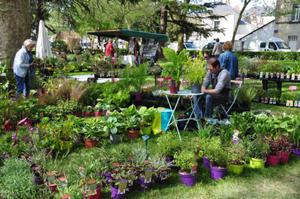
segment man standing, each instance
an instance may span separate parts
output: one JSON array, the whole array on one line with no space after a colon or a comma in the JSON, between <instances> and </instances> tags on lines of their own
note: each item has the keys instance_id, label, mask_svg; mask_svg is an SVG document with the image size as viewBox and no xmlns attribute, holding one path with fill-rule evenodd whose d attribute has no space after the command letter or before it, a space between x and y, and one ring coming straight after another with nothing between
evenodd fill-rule
<instances>
[{"instance_id":1,"label":"man standing","mask_svg":"<svg viewBox=\"0 0 300 199\"><path fill-rule=\"evenodd\" d=\"M219 58L220 63L222 68L224 68L228 70L230 74L231 78L231 80L235 80L238 76L239 71L238 70L238 60L237 58L232 51L232 44L230 41L226 41L228 42L225 42L223 48L225 52L220 55Z\"/></svg>"},{"instance_id":2,"label":"man standing","mask_svg":"<svg viewBox=\"0 0 300 199\"><path fill-rule=\"evenodd\" d=\"M13 68L14 73L16 81L17 90L16 94L16 98L18 98L21 93L23 93L24 97L28 97L30 93L30 76L32 75L30 71L33 66L32 61L33 63L32 51L36 44L36 42L30 39L28 39L23 42L23 46L22 47L16 54L14 59Z\"/></svg>"},{"instance_id":3,"label":"man standing","mask_svg":"<svg viewBox=\"0 0 300 199\"><path fill-rule=\"evenodd\" d=\"M230 80L230 76L229 72L225 69L220 67L220 63L217 59L213 57L208 60L208 72L206 76L202 85L201 92L204 93L205 105L205 111L203 114L203 106L201 102L198 105L194 98L195 106L195 113L197 118L211 118L212 114L213 106L215 106L219 104L223 104L227 102L229 97L229 94L231 86ZM208 87L211 86L211 88Z\"/></svg>"},{"instance_id":4,"label":"man standing","mask_svg":"<svg viewBox=\"0 0 300 199\"><path fill-rule=\"evenodd\" d=\"M222 50L222 45L219 41L219 38L216 38L215 40L216 42L212 51L212 55L218 58L220 54L221 54L223 49Z\"/></svg>"}]
</instances>

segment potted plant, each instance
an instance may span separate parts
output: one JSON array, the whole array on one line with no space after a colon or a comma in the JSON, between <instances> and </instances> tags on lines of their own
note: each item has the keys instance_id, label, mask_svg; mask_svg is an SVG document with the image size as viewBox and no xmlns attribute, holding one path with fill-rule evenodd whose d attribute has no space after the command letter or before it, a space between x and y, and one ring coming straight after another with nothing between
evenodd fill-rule
<instances>
[{"instance_id":1,"label":"potted plant","mask_svg":"<svg viewBox=\"0 0 300 199\"><path fill-rule=\"evenodd\" d=\"M217 180L223 178L227 173L227 154L223 146L222 147L221 139L218 137L212 137L207 145L206 150L207 158L209 159L211 164L210 169L211 178L214 180Z\"/></svg>"},{"instance_id":2,"label":"potted plant","mask_svg":"<svg viewBox=\"0 0 300 199\"><path fill-rule=\"evenodd\" d=\"M195 155L192 151L186 150L182 150L181 152L177 152L174 157L175 159L176 165L180 167L180 169L179 174L181 183L187 186L194 186L196 182L196 177L194 173L192 173L192 168L196 163L195 159Z\"/></svg>"},{"instance_id":3,"label":"potted plant","mask_svg":"<svg viewBox=\"0 0 300 199\"><path fill-rule=\"evenodd\" d=\"M291 149L291 143L288 137L281 135L283 136L280 136L278 140L279 144L280 147L278 152L277 153L278 157L279 155L280 163L283 164L287 164L289 160L289 156Z\"/></svg>"},{"instance_id":4,"label":"potted plant","mask_svg":"<svg viewBox=\"0 0 300 199\"><path fill-rule=\"evenodd\" d=\"M101 197L101 187L97 181L95 179L91 178L92 179L86 179L84 182L84 187L83 198L86 199L100 199Z\"/></svg>"},{"instance_id":5,"label":"potted plant","mask_svg":"<svg viewBox=\"0 0 300 199\"><path fill-rule=\"evenodd\" d=\"M194 58L189 57L187 61L184 65L184 75L185 79L189 81L192 85L192 89L191 89L193 93L200 93L201 91L201 84L205 75L206 71L205 67L206 65L206 61L201 51L199 51L198 57Z\"/></svg>"},{"instance_id":6,"label":"potted plant","mask_svg":"<svg viewBox=\"0 0 300 199\"><path fill-rule=\"evenodd\" d=\"M268 143L270 148L270 153L267 155L266 164L270 166L275 166L279 164L280 160L279 156L277 155L280 150L280 146L278 140L279 139L273 139L271 138Z\"/></svg>"},{"instance_id":7,"label":"potted plant","mask_svg":"<svg viewBox=\"0 0 300 199\"><path fill-rule=\"evenodd\" d=\"M120 142L122 137L121 133L124 126L124 123L120 120L122 119L118 118L113 114L111 114L107 119L105 122L104 131L105 131L109 134L111 142L114 144L116 144Z\"/></svg>"},{"instance_id":8,"label":"potted plant","mask_svg":"<svg viewBox=\"0 0 300 199\"><path fill-rule=\"evenodd\" d=\"M171 75L172 79L169 83L170 94L171 93L177 93L179 89L180 85L180 79L183 73L184 65L186 61L187 61L189 56L188 51L184 50L178 53L173 50L168 48L164 48L163 51L166 61L166 63L161 63L162 68L162 76L166 77Z\"/></svg>"},{"instance_id":9,"label":"potted plant","mask_svg":"<svg viewBox=\"0 0 300 199\"><path fill-rule=\"evenodd\" d=\"M172 166L174 158L173 155L175 152L179 151L180 147L180 141L176 135L172 133L164 133L164 134L157 138L156 142L157 144L157 148L158 148L160 153L165 159L169 166Z\"/></svg>"},{"instance_id":10,"label":"potted plant","mask_svg":"<svg viewBox=\"0 0 300 199\"><path fill-rule=\"evenodd\" d=\"M262 137L259 137L252 141L248 141L244 144L246 144L247 155L250 159L250 168L257 169L265 168L264 167L265 159L269 151L269 146Z\"/></svg>"},{"instance_id":11,"label":"potted plant","mask_svg":"<svg viewBox=\"0 0 300 199\"><path fill-rule=\"evenodd\" d=\"M140 125L140 116L137 111L136 107L133 105L132 105L127 108L122 110L123 115L124 113L125 121L125 125L127 129L127 134L129 139L135 139L139 137Z\"/></svg>"},{"instance_id":12,"label":"potted plant","mask_svg":"<svg viewBox=\"0 0 300 199\"><path fill-rule=\"evenodd\" d=\"M104 121L100 119L89 119L91 120L86 120L82 129L82 132L84 136L84 143L86 148L92 148L96 146L100 136L105 133L104 129L103 131Z\"/></svg>"},{"instance_id":13,"label":"potted plant","mask_svg":"<svg viewBox=\"0 0 300 199\"><path fill-rule=\"evenodd\" d=\"M243 174L245 164L246 150L244 144L241 142L240 142L236 144L233 144L227 149L228 153L228 163L229 163L228 167L228 171L233 174L240 175L242 172Z\"/></svg>"},{"instance_id":14,"label":"potted plant","mask_svg":"<svg viewBox=\"0 0 300 199\"><path fill-rule=\"evenodd\" d=\"M95 105L94 110L95 117L97 117L105 115L106 111L110 110L110 106L102 100L98 100L98 103Z\"/></svg>"},{"instance_id":15,"label":"potted plant","mask_svg":"<svg viewBox=\"0 0 300 199\"><path fill-rule=\"evenodd\" d=\"M138 113L140 117L141 120L140 121L141 131L143 135L150 135L151 133L152 127L152 123L154 119L155 115L156 112L157 114L157 109L156 109L153 107L147 109L146 107L141 107L138 111Z\"/></svg>"},{"instance_id":16,"label":"potted plant","mask_svg":"<svg viewBox=\"0 0 300 199\"><path fill-rule=\"evenodd\" d=\"M46 173L46 178L47 184L51 192L52 193L58 192L57 191L57 182L56 184L57 180L56 179L58 175L58 172L56 171L50 171Z\"/></svg>"}]
</instances>

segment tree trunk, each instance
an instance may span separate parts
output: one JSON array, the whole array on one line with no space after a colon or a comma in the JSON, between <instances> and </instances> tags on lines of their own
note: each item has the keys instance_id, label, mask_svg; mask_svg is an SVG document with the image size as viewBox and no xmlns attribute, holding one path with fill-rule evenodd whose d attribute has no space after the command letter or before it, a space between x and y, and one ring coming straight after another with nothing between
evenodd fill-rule
<instances>
[{"instance_id":1,"label":"tree trunk","mask_svg":"<svg viewBox=\"0 0 300 199\"><path fill-rule=\"evenodd\" d=\"M234 46L235 38L236 34L238 30L239 24L243 14L247 6L251 1L252 0L245 0L241 11L240 11L238 19L235 26L231 42L232 42L232 46Z\"/></svg>"},{"instance_id":2,"label":"tree trunk","mask_svg":"<svg viewBox=\"0 0 300 199\"><path fill-rule=\"evenodd\" d=\"M179 35L178 33L178 52L182 51L183 49L184 39L184 35L183 31L180 31Z\"/></svg>"},{"instance_id":3,"label":"tree trunk","mask_svg":"<svg viewBox=\"0 0 300 199\"><path fill-rule=\"evenodd\" d=\"M162 6L160 10L160 33L162 34L166 34L167 26L167 11L166 6ZM165 44L165 42L160 42L160 45L163 47Z\"/></svg>"},{"instance_id":4,"label":"tree trunk","mask_svg":"<svg viewBox=\"0 0 300 199\"><path fill-rule=\"evenodd\" d=\"M31 27L31 19L32 15L31 11L30 0L0 0L0 56L0 60L4 60L8 59L12 63L14 56L17 51L22 45L23 41L30 37ZM10 76L12 73L12 65L11 63L8 67Z\"/></svg>"}]
</instances>

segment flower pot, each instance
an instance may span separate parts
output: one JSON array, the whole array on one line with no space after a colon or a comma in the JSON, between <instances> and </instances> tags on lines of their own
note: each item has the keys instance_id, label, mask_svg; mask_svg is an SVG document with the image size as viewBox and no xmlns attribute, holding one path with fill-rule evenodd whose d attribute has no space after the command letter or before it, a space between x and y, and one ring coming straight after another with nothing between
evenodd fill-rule
<instances>
[{"instance_id":1,"label":"flower pot","mask_svg":"<svg viewBox=\"0 0 300 199\"><path fill-rule=\"evenodd\" d=\"M112 187L110 188L111 194L111 198L114 199L124 199L125 197L125 193L121 194L118 188L114 187Z\"/></svg>"},{"instance_id":2,"label":"flower pot","mask_svg":"<svg viewBox=\"0 0 300 199\"><path fill-rule=\"evenodd\" d=\"M298 157L300 157L300 148L294 148L296 149L292 149L292 153Z\"/></svg>"},{"instance_id":3,"label":"flower pot","mask_svg":"<svg viewBox=\"0 0 300 199\"><path fill-rule=\"evenodd\" d=\"M138 92L137 92L135 93L134 94L134 101L137 103L139 103L143 101L143 97L142 93Z\"/></svg>"},{"instance_id":4,"label":"flower pot","mask_svg":"<svg viewBox=\"0 0 300 199\"><path fill-rule=\"evenodd\" d=\"M215 166L211 166L210 169L210 174L212 179L215 180L221 179L224 178L227 173L227 168Z\"/></svg>"},{"instance_id":5,"label":"flower pot","mask_svg":"<svg viewBox=\"0 0 300 199\"><path fill-rule=\"evenodd\" d=\"M210 161L207 157L203 156L202 158L203 162L203 165L205 169L209 170L210 168Z\"/></svg>"},{"instance_id":6,"label":"flower pot","mask_svg":"<svg viewBox=\"0 0 300 199\"><path fill-rule=\"evenodd\" d=\"M129 139L137 139L139 136L139 130L135 129L128 129L127 131L127 135Z\"/></svg>"},{"instance_id":7,"label":"flower pot","mask_svg":"<svg viewBox=\"0 0 300 199\"><path fill-rule=\"evenodd\" d=\"M146 181L144 177L139 177L138 182L138 183L140 186L142 190L142 191L146 190L150 188L152 183L150 179L150 181Z\"/></svg>"},{"instance_id":8,"label":"flower pot","mask_svg":"<svg viewBox=\"0 0 300 199\"><path fill-rule=\"evenodd\" d=\"M145 127L141 128L141 133L144 135L150 135L152 130L152 128L150 125L149 127Z\"/></svg>"},{"instance_id":9,"label":"flower pot","mask_svg":"<svg viewBox=\"0 0 300 199\"><path fill-rule=\"evenodd\" d=\"M49 188L51 192L52 193L58 192L57 191L57 184L52 184L48 185Z\"/></svg>"},{"instance_id":10,"label":"flower pot","mask_svg":"<svg viewBox=\"0 0 300 199\"><path fill-rule=\"evenodd\" d=\"M88 138L84 139L85 148L92 148L96 146L97 142L98 141L91 139Z\"/></svg>"},{"instance_id":11,"label":"flower pot","mask_svg":"<svg viewBox=\"0 0 300 199\"><path fill-rule=\"evenodd\" d=\"M86 199L101 199L101 187L99 186L97 186L95 193L89 194L88 195L85 191L83 194L83 198Z\"/></svg>"},{"instance_id":12,"label":"flower pot","mask_svg":"<svg viewBox=\"0 0 300 199\"><path fill-rule=\"evenodd\" d=\"M236 175L241 175L243 173L245 166L243 165L234 165L232 164L228 166L228 169L229 173Z\"/></svg>"},{"instance_id":13,"label":"flower pot","mask_svg":"<svg viewBox=\"0 0 300 199\"><path fill-rule=\"evenodd\" d=\"M180 85L180 81L177 85L175 80L171 80L169 83L169 90L171 94L175 94L179 91Z\"/></svg>"},{"instance_id":14,"label":"flower pot","mask_svg":"<svg viewBox=\"0 0 300 199\"><path fill-rule=\"evenodd\" d=\"M112 144L117 144L121 142L121 135L117 134L110 134L110 140Z\"/></svg>"},{"instance_id":15,"label":"flower pot","mask_svg":"<svg viewBox=\"0 0 300 199\"><path fill-rule=\"evenodd\" d=\"M289 152L287 151L280 151L276 154L279 156L280 162L282 164L287 164L289 160Z\"/></svg>"},{"instance_id":16,"label":"flower pot","mask_svg":"<svg viewBox=\"0 0 300 199\"><path fill-rule=\"evenodd\" d=\"M83 114L83 117L90 117L90 112L83 112L82 116Z\"/></svg>"},{"instance_id":17,"label":"flower pot","mask_svg":"<svg viewBox=\"0 0 300 199\"><path fill-rule=\"evenodd\" d=\"M95 117L99 117L103 115L103 112L99 111L95 111L94 114Z\"/></svg>"},{"instance_id":18,"label":"flower pot","mask_svg":"<svg viewBox=\"0 0 300 199\"><path fill-rule=\"evenodd\" d=\"M102 175L105 177L105 180L108 184L113 178L112 177L112 173L110 172L106 172Z\"/></svg>"},{"instance_id":19,"label":"flower pot","mask_svg":"<svg viewBox=\"0 0 300 199\"><path fill-rule=\"evenodd\" d=\"M249 164L250 168L256 169L260 169L264 168L264 160L263 159L251 158L250 161L250 166Z\"/></svg>"},{"instance_id":20,"label":"flower pot","mask_svg":"<svg viewBox=\"0 0 300 199\"><path fill-rule=\"evenodd\" d=\"M196 183L196 176L194 174L183 172L179 172L180 180L181 183L185 185L190 187L195 185Z\"/></svg>"},{"instance_id":21,"label":"flower pot","mask_svg":"<svg viewBox=\"0 0 300 199\"><path fill-rule=\"evenodd\" d=\"M279 164L280 160L280 157L276 155L269 154L267 157L267 160L266 161L267 165L271 166L275 166Z\"/></svg>"},{"instance_id":22,"label":"flower pot","mask_svg":"<svg viewBox=\"0 0 300 199\"><path fill-rule=\"evenodd\" d=\"M172 155L166 155L165 160L168 164L169 163L173 162L174 158Z\"/></svg>"},{"instance_id":23,"label":"flower pot","mask_svg":"<svg viewBox=\"0 0 300 199\"><path fill-rule=\"evenodd\" d=\"M191 92L194 93L201 93L201 84L194 83L191 88Z\"/></svg>"}]
</instances>

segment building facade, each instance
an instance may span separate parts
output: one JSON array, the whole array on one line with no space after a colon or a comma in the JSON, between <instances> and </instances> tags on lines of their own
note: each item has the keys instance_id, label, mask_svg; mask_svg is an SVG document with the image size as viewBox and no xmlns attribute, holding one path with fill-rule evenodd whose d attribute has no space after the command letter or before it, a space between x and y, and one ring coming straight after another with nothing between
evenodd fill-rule
<instances>
[{"instance_id":1,"label":"building facade","mask_svg":"<svg viewBox=\"0 0 300 199\"><path fill-rule=\"evenodd\" d=\"M300 4L298 0L277 0L276 10L277 16L275 22L274 36L283 39L290 47L293 51L300 49Z\"/></svg>"}]
</instances>

